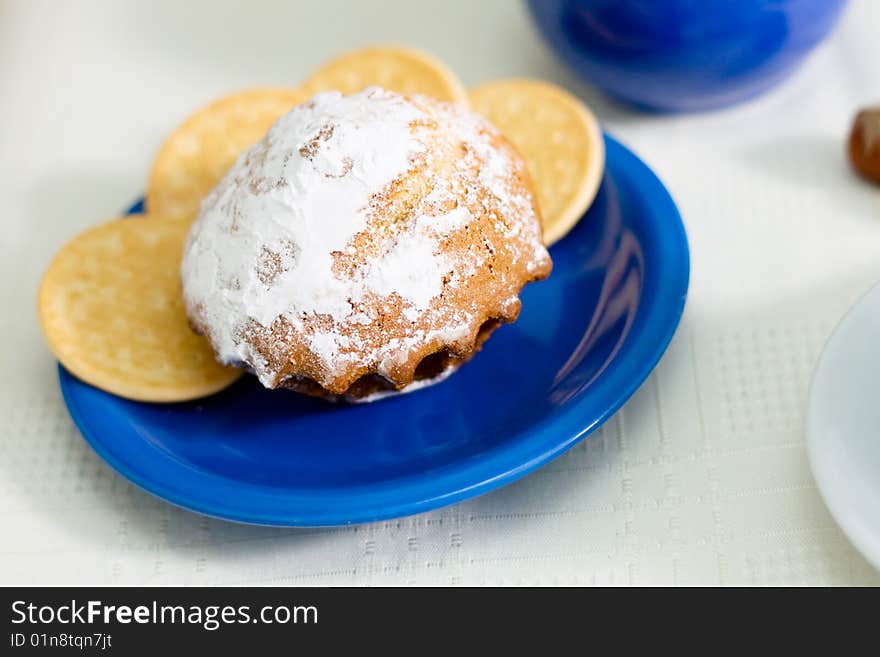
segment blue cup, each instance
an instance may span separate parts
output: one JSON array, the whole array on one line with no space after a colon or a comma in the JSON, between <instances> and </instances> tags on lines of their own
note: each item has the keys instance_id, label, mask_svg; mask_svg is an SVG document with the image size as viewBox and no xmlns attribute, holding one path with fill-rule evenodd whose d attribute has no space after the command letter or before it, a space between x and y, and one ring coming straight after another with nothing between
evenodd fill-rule
<instances>
[{"instance_id":1,"label":"blue cup","mask_svg":"<svg viewBox=\"0 0 880 657\"><path fill-rule=\"evenodd\" d=\"M845 0L528 0L529 10L542 35L558 56L586 81L618 99L641 108L658 111L700 111L728 106L762 94L794 71L810 51L830 33L845 5Z\"/></svg>"}]
</instances>

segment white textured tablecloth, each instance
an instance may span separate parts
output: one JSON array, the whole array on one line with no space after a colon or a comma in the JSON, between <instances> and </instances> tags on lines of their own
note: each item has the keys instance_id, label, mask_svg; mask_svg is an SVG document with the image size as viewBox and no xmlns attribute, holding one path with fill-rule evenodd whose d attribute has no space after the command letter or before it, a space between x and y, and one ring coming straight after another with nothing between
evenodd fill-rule
<instances>
[{"instance_id":1,"label":"white textured tablecloth","mask_svg":"<svg viewBox=\"0 0 880 657\"><path fill-rule=\"evenodd\" d=\"M534 33L520 4L506 1L425 3L157 1L98 3L0 0L0 278L2 282L0 415L0 583L248 583L387 584L579 583L638 584L880 584L880 576L851 547L823 506L808 468L803 435L805 400L811 371L828 333L848 306L880 276L880 191L852 177L843 155L843 142L856 106L880 99L880 2L854 0L835 35L784 86L755 102L720 113L675 117L644 116L612 105L580 84L558 65ZM501 76L537 76L563 83L591 103L607 126L656 170L680 205L692 247L692 289L681 327L662 363L628 405L589 440L522 481L486 496L425 515L344 529L301 531L235 525L178 510L129 485L99 460L79 437L60 399L54 361L44 347L35 319L36 286L51 255L73 234L114 215L142 190L152 156L163 137L192 109L227 91L255 85L295 83L331 54L363 43L391 41L426 48L447 61L469 85Z\"/></svg>"}]
</instances>

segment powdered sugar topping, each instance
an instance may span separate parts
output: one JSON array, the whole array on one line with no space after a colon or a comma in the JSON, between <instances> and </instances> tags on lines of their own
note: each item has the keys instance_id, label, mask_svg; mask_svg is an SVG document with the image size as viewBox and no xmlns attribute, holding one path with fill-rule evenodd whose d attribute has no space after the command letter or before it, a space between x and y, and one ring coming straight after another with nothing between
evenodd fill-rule
<instances>
[{"instance_id":1,"label":"powdered sugar topping","mask_svg":"<svg viewBox=\"0 0 880 657\"><path fill-rule=\"evenodd\" d=\"M354 363L365 362L386 377L421 343L465 340L475 329L471 311L437 308L437 297L477 270L483 256L470 254L455 259L443 245L445 238L473 222L473 201L455 176L420 176L412 173L431 171L455 144L439 144L432 105L373 88L351 96L323 93L281 118L261 141L246 152L205 200L186 246L182 267L184 293L191 320L207 333L221 362L247 364L267 387L279 385L279 371L290 364L270 354L286 354L297 344L314 380L326 386ZM470 146L485 163L478 179L504 211L528 214L532 220L528 230L536 231L530 198L510 195L511 162L481 142L474 133ZM401 322L414 325L395 338L377 342L370 353L364 354L364 332L397 308ZM413 180L432 183L428 190L400 187ZM523 231L522 221L503 226L511 236ZM469 116L460 122L467 129Z\"/></svg>"}]
</instances>

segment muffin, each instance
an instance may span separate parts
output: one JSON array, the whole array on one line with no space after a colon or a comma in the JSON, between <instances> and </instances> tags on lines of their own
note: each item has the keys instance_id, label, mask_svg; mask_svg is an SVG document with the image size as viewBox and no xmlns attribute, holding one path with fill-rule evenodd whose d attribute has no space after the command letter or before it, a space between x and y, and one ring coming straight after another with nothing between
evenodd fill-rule
<instances>
[{"instance_id":1,"label":"muffin","mask_svg":"<svg viewBox=\"0 0 880 657\"><path fill-rule=\"evenodd\" d=\"M548 277L553 264L542 242L540 217L525 166L510 144L487 121L459 106L372 88L356 94L322 93L279 119L262 140L245 152L204 201L189 234L182 262L182 286L191 327L208 338L219 362L247 368L268 388L282 387L330 399L365 400L438 382L472 356L500 323L516 321L520 308L519 292L525 284Z\"/></svg>"}]
</instances>

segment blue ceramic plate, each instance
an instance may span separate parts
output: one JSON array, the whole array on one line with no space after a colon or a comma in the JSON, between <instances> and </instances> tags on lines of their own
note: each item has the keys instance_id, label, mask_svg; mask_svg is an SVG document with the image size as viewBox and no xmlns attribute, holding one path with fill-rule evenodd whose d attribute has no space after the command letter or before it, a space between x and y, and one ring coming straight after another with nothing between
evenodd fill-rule
<instances>
[{"instance_id":1,"label":"blue ceramic plate","mask_svg":"<svg viewBox=\"0 0 880 657\"><path fill-rule=\"evenodd\" d=\"M182 507L217 517L251 523L296 526L341 525L409 515L451 504L512 482L559 455L590 434L631 396L659 360L674 332L684 306L689 270L687 241L677 209L664 187L645 165L617 141L607 138L607 171L598 196L588 214L568 236L551 249L555 268L549 280L527 286L522 295L523 310L517 323L498 329L480 354L445 382L410 394L365 405L335 405L286 391L267 391L248 375L223 393L192 403L150 404L129 401L90 387L61 368L61 388L73 419L89 443L117 471L142 488Z\"/></svg>"}]
</instances>

